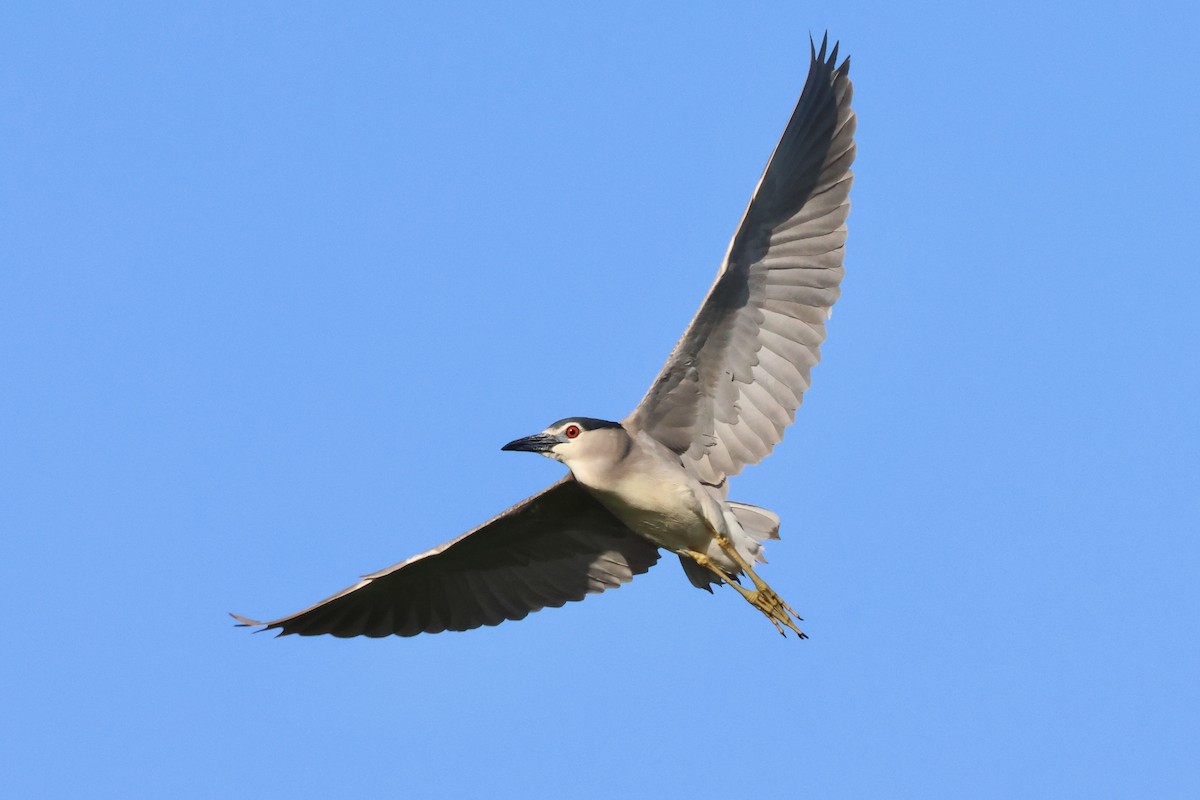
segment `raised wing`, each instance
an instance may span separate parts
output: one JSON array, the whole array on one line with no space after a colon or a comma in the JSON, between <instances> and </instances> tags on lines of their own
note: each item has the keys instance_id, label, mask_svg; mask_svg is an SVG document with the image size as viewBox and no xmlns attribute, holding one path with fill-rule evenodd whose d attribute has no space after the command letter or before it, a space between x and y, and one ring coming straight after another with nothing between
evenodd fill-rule
<instances>
[{"instance_id":1,"label":"raised wing","mask_svg":"<svg viewBox=\"0 0 1200 800\"><path fill-rule=\"evenodd\" d=\"M659 558L658 548L629 530L568 476L468 533L396 565L364 577L360 582L303 611L265 623L233 615L241 624L279 630L283 634L383 637L389 635L409 636L446 630L461 631L523 617L546 606L556 607L617 586L648 570Z\"/></svg>"},{"instance_id":2,"label":"raised wing","mask_svg":"<svg viewBox=\"0 0 1200 800\"><path fill-rule=\"evenodd\" d=\"M825 40L818 54L814 46L806 85L735 234L714 285L648 393L624 423L627 428L643 430L679 454L702 481L715 485L768 455L792 420L810 383L810 369L818 362L827 318L839 294L855 145L849 58L837 66L837 43L827 58Z\"/></svg>"}]
</instances>

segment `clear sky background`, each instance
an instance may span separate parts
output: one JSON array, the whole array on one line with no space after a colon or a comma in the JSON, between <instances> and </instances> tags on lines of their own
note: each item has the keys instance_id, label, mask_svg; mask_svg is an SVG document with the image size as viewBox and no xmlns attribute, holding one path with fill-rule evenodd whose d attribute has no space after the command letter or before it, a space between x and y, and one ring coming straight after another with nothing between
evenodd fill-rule
<instances>
[{"instance_id":1,"label":"clear sky background","mask_svg":"<svg viewBox=\"0 0 1200 800\"><path fill-rule=\"evenodd\" d=\"M1117 797L1200 797L1200 413L1200 121L1200 14L1195 3L839 3L647 4L457 4L454 10L414 11L399 3L6 3L0 11L0 584L6 627L0 659L0 793L7 797ZM733 497L777 510L785 524L764 575L804 615L811 641L784 640L734 593L693 590L672 558L622 589L490 629L401 640L274 639L232 627L227 611L268 618L297 610L373 571L454 536L559 477L560 465L498 447L567 414L620 418L637 402L700 301L806 76L809 37L828 29L852 57L859 144L844 289L811 393L776 455L734 481Z\"/></svg>"}]
</instances>

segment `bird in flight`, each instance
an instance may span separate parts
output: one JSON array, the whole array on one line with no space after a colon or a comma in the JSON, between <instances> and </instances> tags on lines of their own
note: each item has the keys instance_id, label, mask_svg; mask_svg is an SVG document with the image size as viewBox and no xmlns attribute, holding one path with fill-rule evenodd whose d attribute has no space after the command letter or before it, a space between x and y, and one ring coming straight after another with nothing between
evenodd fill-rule
<instances>
[{"instance_id":1,"label":"bird in flight","mask_svg":"<svg viewBox=\"0 0 1200 800\"><path fill-rule=\"evenodd\" d=\"M539 433L509 442L502 449L534 452L563 463L570 472L560 480L464 535L378 572L302 611L264 623L233 614L239 624L286 634L378 637L466 630L518 619L547 606L556 607L623 584L657 563L661 549L676 553L691 584L711 592L711 585L727 584L767 617L784 637L788 629L804 639L796 613L755 571L766 539L778 539L779 518L771 511L727 499L728 479L771 453L802 402L842 277L855 127L848 57L838 65L838 44L827 53L827 36L818 51L812 44L810 70L799 101L745 211L708 295L638 407L619 423L584 416L559 420Z\"/></svg>"}]
</instances>

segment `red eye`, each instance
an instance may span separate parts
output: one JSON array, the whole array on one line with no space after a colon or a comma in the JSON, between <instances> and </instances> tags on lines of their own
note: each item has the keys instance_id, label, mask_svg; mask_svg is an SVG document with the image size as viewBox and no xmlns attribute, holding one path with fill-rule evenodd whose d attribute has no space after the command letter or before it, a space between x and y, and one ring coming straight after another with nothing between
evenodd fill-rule
<instances>
[{"instance_id":1,"label":"red eye","mask_svg":"<svg viewBox=\"0 0 1200 800\"><path fill-rule=\"evenodd\" d=\"M573 439L579 436L582 430L576 425L572 424L565 428L564 433L568 439Z\"/></svg>"}]
</instances>

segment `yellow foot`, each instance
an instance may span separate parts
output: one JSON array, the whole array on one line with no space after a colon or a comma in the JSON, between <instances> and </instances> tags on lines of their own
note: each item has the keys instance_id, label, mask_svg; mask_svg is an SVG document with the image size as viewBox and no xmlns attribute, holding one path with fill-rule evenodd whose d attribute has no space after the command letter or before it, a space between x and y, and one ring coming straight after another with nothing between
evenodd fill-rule
<instances>
[{"instance_id":1,"label":"yellow foot","mask_svg":"<svg viewBox=\"0 0 1200 800\"><path fill-rule=\"evenodd\" d=\"M754 583L756 589L748 589L738 583L713 563L706 555L693 551L684 551L685 555L716 574L725 583L734 589L771 621L782 636L786 637L786 629L793 630L801 640L808 636L796 626L795 621L802 621L798 614L763 581L733 549L727 538L718 534L717 539L722 548L731 554Z\"/></svg>"},{"instance_id":2,"label":"yellow foot","mask_svg":"<svg viewBox=\"0 0 1200 800\"><path fill-rule=\"evenodd\" d=\"M804 639L808 638L806 634L798 628L793 620L801 620L797 613L771 589L765 586L761 589L753 590L745 590L744 597L764 614L775 626L778 631L786 638L785 627L796 633L799 638Z\"/></svg>"}]
</instances>

